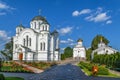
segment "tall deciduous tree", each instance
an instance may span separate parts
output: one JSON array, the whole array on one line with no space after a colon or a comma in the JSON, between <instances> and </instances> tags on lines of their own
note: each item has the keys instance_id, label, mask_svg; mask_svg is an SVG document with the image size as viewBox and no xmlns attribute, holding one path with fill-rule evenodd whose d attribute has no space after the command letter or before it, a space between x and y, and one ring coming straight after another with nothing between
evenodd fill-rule
<instances>
[{"instance_id":1,"label":"tall deciduous tree","mask_svg":"<svg viewBox=\"0 0 120 80\"><path fill-rule=\"evenodd\" d=\"M64 49L64 53L62 54L61 55L61 59L64 60L66 58L72 57L73 55L73 49L71 47L67 47Z\"/></svg>"},{"instance_id":2,"label":"tall deciduous tree","mask_svg":"<svg viewBox=\"0 0 120 80\"><path fill-rule=\"evenodd\" d=\"M92 50L94 50L98 48L98 44L100 43L102 37L102 41L107 45L108 45L109 41L108 39L101 35L97 35L97 37L96 35L92 41L91 46Z\"/></svg>"}]
</instances>

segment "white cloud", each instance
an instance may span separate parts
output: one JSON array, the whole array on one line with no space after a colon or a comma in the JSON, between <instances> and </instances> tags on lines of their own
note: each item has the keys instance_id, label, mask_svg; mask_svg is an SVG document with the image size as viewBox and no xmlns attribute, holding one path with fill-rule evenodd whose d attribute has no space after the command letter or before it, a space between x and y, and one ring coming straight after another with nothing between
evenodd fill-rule
<instances>
[{"instance_id":1,"label":"white cloud","mask_svg":"<svg viewBox=\"0 0 120 80\"><path fill-rule=\"evenodd\" d=\"M3 3L0 3L0 9L8 9L9 7L9 6Z\"/></svg>"},{"instance_id":2,"label":"white cloud","mask_svg":"<svg viewBox=\"0 0 120 80\"><path fill-rule=\"evenodd\" d=\"M102 13L98 14L95 18L94 16L94 20L93 18L94 22L98 22L105 21L109 19L110 19L111 16L107 16L106 12L104 13Z\"/></svg>"},{"instance_id":3,"label":"white cloud","mask_svg":"<svg viewBox=\"0 0 120 80\"><path fill-rule=\"evenodd\" d=\"M0 12L0 15L6 15L6 13L4 12Z\"/></svg>"},{"instance_id":4,"label":"white cloud","mask_svg":"<svg viewBox=\"0 0 120 80\"><path fill-rule=\"evenodd\" d=\"M68 45L72 46L76 45L76 43L71 43Z\"/></svg>"},{"instance_id":5,"label":"white cloud","mask_svg":"<svg viewBox=\"0 0 120 80\"><path fill-rule=\"evenodd\" d=\"M111 24L112 22L113 21L109 20L105 23L107 24Z\"/></svg>"},{"instance_id":6,"label":"white cloud","mask_svg":"<svg viewBox=\"0 0 120 80\"><path fill-rule=\"evenodd\" d=\"M91 10L89 9L84 9L80 11L81 12L77 11L77 10L72 13L72 16L78 16L83 14L87 14L91 12Z\"/></svg>"},{"instance_id":7,"label":"white cloud","mask_svg":"<svg viewBox=\"0 0 120 80\"><path fill-rule=\"evenodd\" d=\"M0 2L0 9L16 9L2 2Z\"/></svg>"},{"instance_id":8,"label":"white cloud","mask_svg":"<svg viewBox=\"0 0 120 80\"><path fill-rule=\"evenodd\" d=\"M72 31L73 27L66 27L64 28L60 28L62 29L58 30L59 33L63 35L70 33Z\"/></svg>"},{"instance_id":9,"label":"white cloud","mask_svg":"<svg viewBox=\"0 0 120 80\"><path fill-rule=\"evenodd\" d=\"M85 18L85 20L97 22L102 22L110 19L111 17L112 16L108 16L106 12L102 13L100 13L96 15L91 15Z\"/></svg>"},{"instance_id":10,"label":"white cloud","mask_svg":"<svg viewBox=\"0 0 120 80\"><path fill-rule=\"evenodd\" d=\"M69 38L67 40L70 42L72 42L75 41Z\"/></svg>"},{"instance_id":11,"label":"white cloud","mask_svg":"<svg viewBox=\"0 0 120 80\"><path fill-rule=\"evenodd\" d=\"M0 43L3 42L7 41L11 38L7 35L7 32L3 30L0 30Z\"/></svg>"},{"instance_id":12,"label":"white cloud","mask_svg":"<svg viewBox=\"0 0 120 80\"><path fill-rule=\"evenodd\" d=\"M72 14L72 16L79 16L79 11L74 11Z\"/></svg>"},{"instance_id":13,"label":"white cloud","mask_svg":"<svg viewBox=\"0 0 120 80\"><path fill-rule=\"evenodd\" d=\"M3 2L0 2L0 15L6 15L8 11L11 11L15 9L15 8L12 7ZM2 12L1 13L1 11L2 11Z\"/></svg>"},{"instance_id":14,"label":"white cloud","mask_svg":"<svg viewBox=\"0 0 120 80\"><path fill-rule=\"evenodd\" d=\"M65 40L61 40L60 43L61 43L65 44L69 42Z\"/></svg>"},{"instance_id":15,"label":"white cloud","mask_svg":"<svg viewBox=\"0 0 120 80\"><path fill-rule=\"evenodd\" d=\"M107 14L111 12L108 10L105 11L102 7L98 7L97 9L94 10L91 10L91 9L83 9L84 10L78 11L77 10L72 13L73 16L79 16L83 14L88 14L88 15L86 15L86 17L84 19L88 21L91 21L91 22L106 22L106 24L109 24L112 23L110 19L111 17L110 15ZM110 21L109 20L110 20ZM107 21L107 22L106 21Z\"/></svg>"},{"instance_id":16,"label":"white cloud","mask_svg":"<svg viewBox=\"0 0 120 80\"><path fill-rule=\"evenodd\" d=\"M74 40L69 38L66 40L61 40L60 43L65 44L71 43L75 41Z\"/></svg>"},{"instance_id":17,"label":"white cloud","mask_svg":"<svg viewBox=\"0 0 120 80\"><path fill-rule=\"evenodd\" d=\"M92 11L89 9L84 9L80 11L79 14L79 15L86 14L90 13Z\"/></svg>"}]
</instances>

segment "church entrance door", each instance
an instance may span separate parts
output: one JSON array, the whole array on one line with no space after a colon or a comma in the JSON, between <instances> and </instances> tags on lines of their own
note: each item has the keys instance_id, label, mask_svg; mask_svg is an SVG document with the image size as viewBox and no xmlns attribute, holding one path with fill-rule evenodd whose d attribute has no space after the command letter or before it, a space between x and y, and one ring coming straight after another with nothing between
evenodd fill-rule
<instances>
[{"instance_id":1,"label":"church entrance door","mask_svg":"<svg viewBox=\"0 0 120 80\"><path fill-rule=\"evenodd\" d=\"M22 61L23 59L23 53L19 53L19 60Z\"/></svg>"}]
</instances>

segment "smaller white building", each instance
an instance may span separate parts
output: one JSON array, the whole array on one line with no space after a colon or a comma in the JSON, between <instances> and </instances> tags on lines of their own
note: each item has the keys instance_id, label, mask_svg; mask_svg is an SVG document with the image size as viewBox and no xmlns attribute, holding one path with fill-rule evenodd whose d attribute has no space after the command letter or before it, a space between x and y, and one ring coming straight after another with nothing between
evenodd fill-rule
<instances>
[{"instance_id":1,"label":"smaller white building","mask_svg":"<svg viewBox=\"0 0 120 80\"><path fill-rule=\"evenodd\" d=\"M77 43L78 41L77 45L73 48L73 58L76 59L85 60L86 58L86 51L84 46L83 48L83 40L82 39L78 39Z\"/></svg>"},{"instance_id":2,"label":"smaller white building","mask_svg":"<svg viewBox=\"0 0 120 80\"><path fill-rule=\"evenodd\" d=\"M118 51L108 46L103 42L102 37L99 44L98 43L98 47L95 51L94 49L91 55L92 59L94 58L94 53L101 54L113 54L117 52L118 52Z\"/></svg>"}]
</instances>

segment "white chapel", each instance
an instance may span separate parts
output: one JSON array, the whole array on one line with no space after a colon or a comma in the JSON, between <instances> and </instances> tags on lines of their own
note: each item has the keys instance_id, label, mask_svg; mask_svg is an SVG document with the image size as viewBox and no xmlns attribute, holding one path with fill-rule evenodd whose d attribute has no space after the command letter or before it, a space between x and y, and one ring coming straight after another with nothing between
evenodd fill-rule
<instances>
[{"instance_id":1,"label":"white chapel","mask_svg":"<svg viewBox=\"0 0 120 80\"><path fill-rule=\"evenodd\" d=\"M13 38L13 60L20 60L20 57L22 57L22 60L29 61L59 61L60 59L59 45L59 41L58 32L56 30L52 32L50 32L50 25L44 17L40 16L37 16L33 18L30 22L30 28L25 28L21 23L20 25L16 27L16 34Z\"/></svg>"},{"instance_id":2,"label":"white chapel","mask_svg":"<svg viewBox=\"0 0 120 80\"><path fill-rule=\"evenodd\" d=\"M116 50L108 46L104 43L102 38L101 37L100 42L98 45L98 48L92 51L91 57L93 60L94 56L95 53L100 54L113 54L119 51L117 50Z\"/></svg>"},{"instance_id":3,"label":"white chapel","mask_svg":"<svg viewBox=\"0 0 120 80\"><path fill-rule=\"evenodd\" d=\"M84 46L83 48L83 40L82 39L78 39L77 43L78 41L77 45L73 48L73 58L76 59L85 60L86 58L86 51Z\"/></svg>"}]
</instances>

